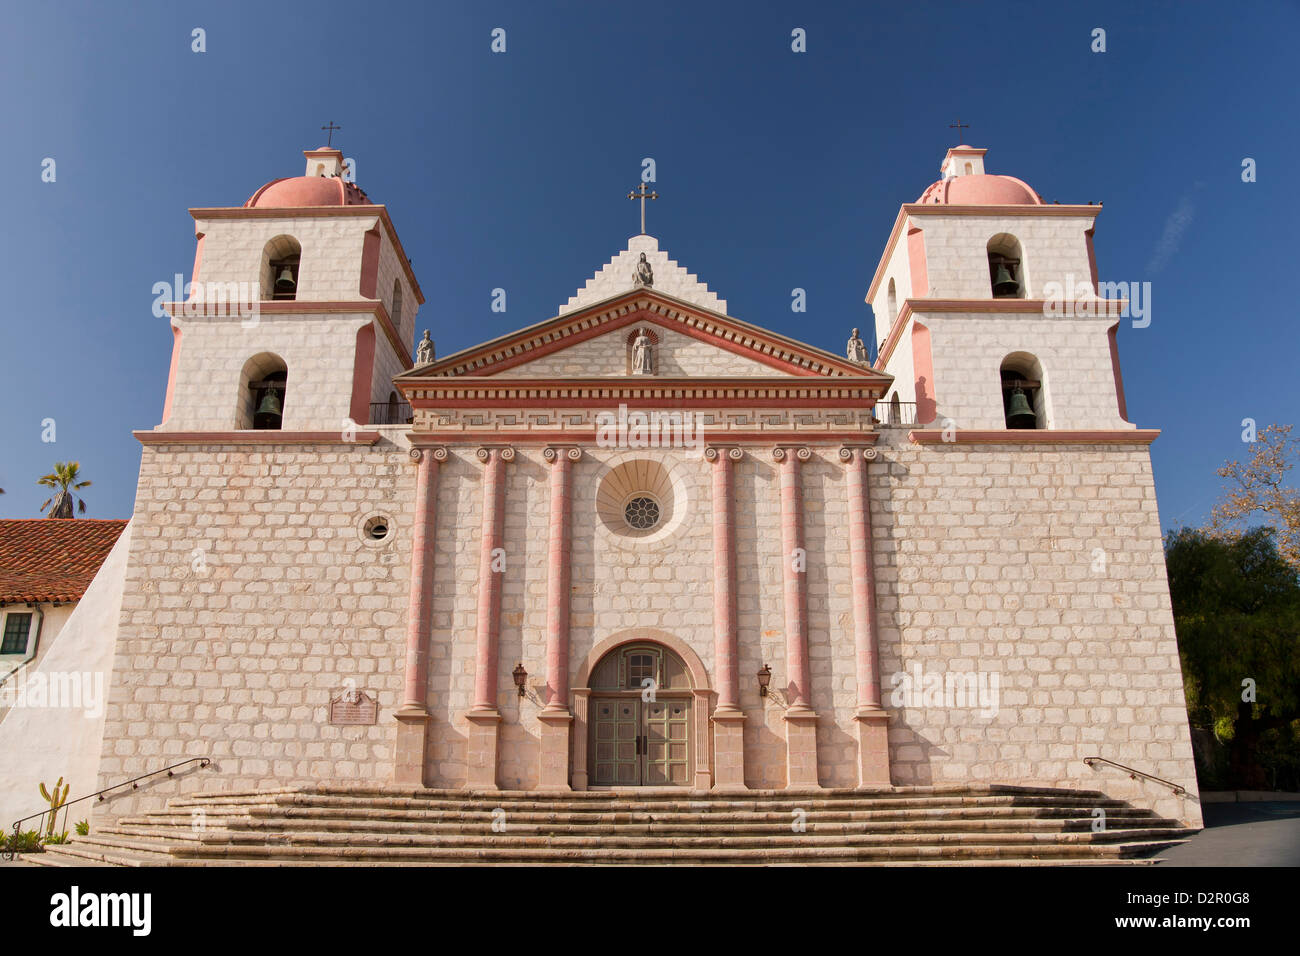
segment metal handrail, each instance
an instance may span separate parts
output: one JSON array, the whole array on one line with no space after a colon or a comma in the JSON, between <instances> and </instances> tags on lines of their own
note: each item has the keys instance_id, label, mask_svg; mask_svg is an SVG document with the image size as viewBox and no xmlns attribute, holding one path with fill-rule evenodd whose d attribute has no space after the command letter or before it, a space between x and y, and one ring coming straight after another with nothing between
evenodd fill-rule
<instances>
[{"instance_id":1,"label":"metal handrail","mask_svg":"<svg viewBox=\"0 0 1300 956\"><path fill-rule=\"evenodd\" d=\"M1082 759L1092 769L1095 763L1105 763L1129 773L1130 780L1141 777L1163 785L1169 787L1175 795L1181 796L1187 794L1185 788L1162 778L1122 765L1108 759L1097 756L1091 756Z\"/></svg>"},{"instance_id":2,"label":"metal handrail","mask_svg":"<svg viewBox=\"0 0 1300 956\"><path fill-rule=\"evenodd\" d=\"M20 819L13 823L13 839L5 842L1 855L7 860L13 860L18 852L13 848L17 842L16 838L21 832L21 825L29 820L40 819L43 824L46 814L57 815L59 811L63 810L65 833L68 816L68 808L77 803L97 797L99 802L104 801L105 795L128 785L133 789L138 789L140 782L163 773L170 777L175 776L174 771L189 764L198 762L200 768L209 766L212 758L204 757L192 757L178 763L145 774L117 784L61 805L58 809L47 809Z\"/></svg>"}]
</instances>

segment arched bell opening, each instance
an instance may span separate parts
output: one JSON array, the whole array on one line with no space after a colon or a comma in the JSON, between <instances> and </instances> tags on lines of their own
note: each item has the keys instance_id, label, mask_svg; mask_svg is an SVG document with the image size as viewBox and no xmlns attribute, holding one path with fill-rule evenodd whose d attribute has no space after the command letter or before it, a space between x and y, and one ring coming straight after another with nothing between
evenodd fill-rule
<instances>
[{"instance_id":1,"label":"arched bell opening","mask_svg":"<svg viewBox=\"0 0 1300 956\"><path fill-rule=\"evenodd\" d=\"M1044 429L1048 427L1046 397L1041 363L1030 353L1018 352L1009 355L1001 362L1000 373L1005 425L1007 429Z\"/></svg>"},{"instance_id":2,"label":"arched bell opening","mask_svg":"<svg viewBox=\"0 0 1300 956\"><path fill-rule=\"evenodd\" d=\"M1020 243L1013 235L1002 233L991 238L987 244L988 265L992 294L993 298L1026 298L1026 285L1023 266L1023 257Z\"/></svg>"},{"instance_id":3,"label":"arched bell opening","mask_svg":"<svg viewBox=\"0 0 1300 956\"><path fill-rule=\"evenodd\" d=\"M241 371L239 400L236 427L240 429L277 430L282 427L284 408L287 392L287 366L281 358L273 353L265 352L250 358Z\"/></svg>"},{"instance_id":4,"label":"arched bell opening","mask_svg":"<svg viewBox=\"0 0 1300 956\"><path fill-rule=\"evenodd\" d=\"M280 235L268 241L263 250L260 283L262 300L294 300L298 289L301 254L301 244L289 235Z\"/></svg>"}]
</instances>

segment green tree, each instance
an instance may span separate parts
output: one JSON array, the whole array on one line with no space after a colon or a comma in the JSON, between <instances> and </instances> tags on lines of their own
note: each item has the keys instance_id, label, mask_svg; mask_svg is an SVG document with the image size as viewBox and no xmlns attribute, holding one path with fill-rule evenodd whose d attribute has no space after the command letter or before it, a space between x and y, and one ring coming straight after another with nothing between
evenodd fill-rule
<instances>
[{"instance_id":1,"label":"green tree","mask_svg":"<svg viewBox=\"0 0 1300 956\"><path fill-rule=\"evenodd\" d=\"M77 510L84 514L87 508L84 501L71 493L92 485L90 480L79 481L79 462L56 463L55 471L38 479L38 485L55 489L55 493L41 505L39 510L43 511L53 503L47 518L74 518L73 504L75 500L78 506Z\"/></svg>"},{"instance_id":2,"label":"green tree","mask_svg":"<svg viewBox=\"0 0 1300 956\"><path fill-rule=\"evenodd\" d=\"M1278 551L1274 529L1259 527L1231 537L1200 529L1181 529L1166 538L1166 557L1172 604L1183 668L1189 715L1194 725L1214 727L1220 739L1228 738L1228 786L1245 789L1266 789L1269 784L1259 757L1262 737L1300 720L1300 582L1293 567Z\"/></svg>"}]
</instances>

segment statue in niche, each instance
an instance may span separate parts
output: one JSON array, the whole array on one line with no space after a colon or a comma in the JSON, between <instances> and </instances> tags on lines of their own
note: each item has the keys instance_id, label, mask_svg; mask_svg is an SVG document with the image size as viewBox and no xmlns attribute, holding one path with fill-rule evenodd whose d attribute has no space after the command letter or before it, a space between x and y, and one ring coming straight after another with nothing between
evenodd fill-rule
<instances>
[{"instance_id":1,"label":"statue in niche","mask_svg":"<svg viewBox=\"0 0 1300 956\"><path fill-rule=\"evenodd\" d=\"M423 334L423 337L417 346L416 357L416 365L419 366L430 364L435 361L435 347L430 337L430 332L426 329Z\"/></svg>"},{"instance_id":2,"label":"statue in niche","mask_svg":"<svg viewBox=\"0 0 1300 956\"><path fill-rule=\"evenodd\" d=\"M653 374L653 347L650 339L644 329L639 329L632 347L632 374Z\"/></svg>"},{"instance_id":3,"label":"statue in niche","mask_svg":"<svg viewBox=\"0 0 1300 956\"><path fill-rule=\"evenodd\" d=\"M847 344L847 358L851 361L862 364L867 364L869 360L867 350L865 344L859 336L859 328L853 328L851 336Z\"/></svg>"},{"instance_id":4,"label":"statue in niche","mask_svg":"<svg viewBox=\"0 0 1300 956\"><path fill-rule=\"evenodd\" d=\"M637 285L653 286L653 275L651 266L647 259L646 255L644 252L640 254L639 260L636 265L635 280Z\"/></svg>"}]
</instances>

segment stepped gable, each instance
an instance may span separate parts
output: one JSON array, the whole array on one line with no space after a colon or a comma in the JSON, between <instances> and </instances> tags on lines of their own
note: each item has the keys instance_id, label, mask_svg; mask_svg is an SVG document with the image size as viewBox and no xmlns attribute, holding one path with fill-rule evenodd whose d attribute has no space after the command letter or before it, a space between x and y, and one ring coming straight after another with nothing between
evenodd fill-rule
<instances>
[{"instance_id":1,"label":"stepped gable","mask_svg":"<svg viewBox=\"0 0 1300 956\"><path fill-rule=\"evenodd\" d=\"M645 253L653 272L653 288L696 306L725 315L727 306L726 301L718 298L699 278L659 249L658 240L649 234L631 237L626 248L611 259L560 308L557 314L564 315L587 307L638 287L634 277L641 253Z\"/></svg>"}]
</instances>

